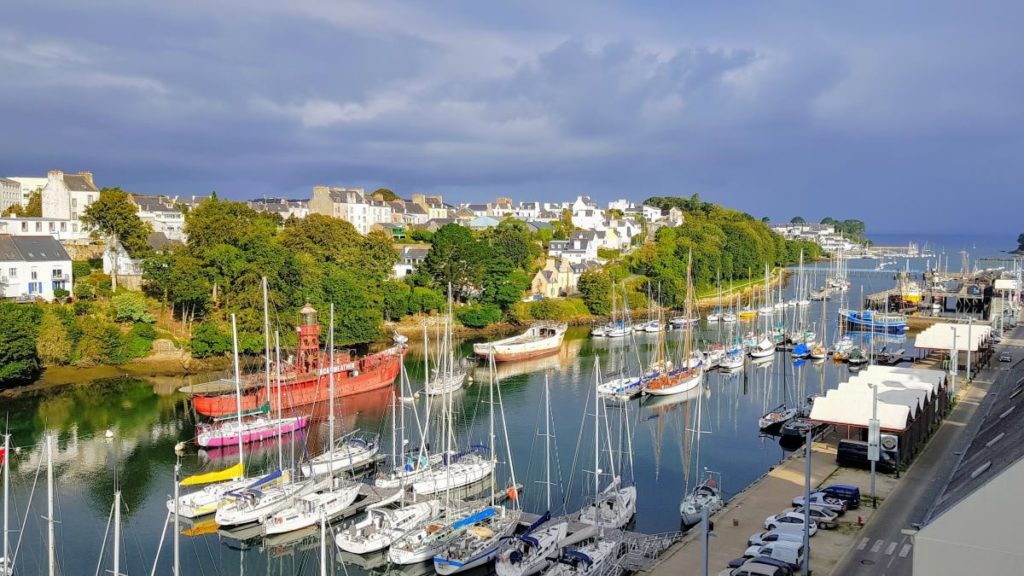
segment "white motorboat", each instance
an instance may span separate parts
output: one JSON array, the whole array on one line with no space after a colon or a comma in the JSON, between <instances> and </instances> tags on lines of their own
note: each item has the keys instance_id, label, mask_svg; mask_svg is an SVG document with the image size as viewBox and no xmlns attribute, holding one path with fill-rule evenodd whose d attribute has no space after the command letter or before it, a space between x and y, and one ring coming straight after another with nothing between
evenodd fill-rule
<instances>
[{"instance_id":1,"label":"white motorboat","mask_svg":"<svg viewBox=\"0 0 1024 576\"><path fill-rule=\"evenodd\" d=\"M604 396L623 398L631 398L642 392L646 383L644 379L639 377L624 376L622 377L611 379L601 383L598 388L598 393Z\"/></svg>"},{"instance_id":2,"label":"white motorboat","mask_svg":"<svg viewBox=\"0 0 1024 576\"><path fill-rule=\"evenodd\" d=\"M368 509L364 517L335 534L336 545L342 550L356 554L366 554L385 549L407 532L438 516L440 512L440 501L433 499L396 508L382 507Z\"/></svg>"},{"instance_id":3,"label":"white motorboat","mask_svg":"<svg viewBox=\"0 0 1024 576\"><path fill-rule=\"evenodd\" d=\"M567 327L566 323L540 322L535 324L525 332L519 335L491 342L473 344L474 355L486 357L493 352L495 361L509 361L533 358L556 353L561 347Z\"/></svg>"},{"instance_id":4,"label":"white motorboat","mask_svg":"<svg viewBox=\"0 0 1024 576\"><path fill-rule=\"evenodd\" d=\"M359 483L335 479L335 485L328 490L299 497L293 504L280 510L267 518L263 525L264 535L282 534L316 525L325 516L329 521L343 512L354 503L359 495L360 487Z\"/></svg>"},{"instance_id":5,"label":"white motorboat","mask_svg":"<svg viewBox=\"0 0 1024 576\"><path fill-rule=\"evenodd\" d=\"M764 358L773 356L775 352L775 344L770 338L764 338L759 341L757 345L750 350L749 353L752 358Z\"/></svg>"}]
</instances>

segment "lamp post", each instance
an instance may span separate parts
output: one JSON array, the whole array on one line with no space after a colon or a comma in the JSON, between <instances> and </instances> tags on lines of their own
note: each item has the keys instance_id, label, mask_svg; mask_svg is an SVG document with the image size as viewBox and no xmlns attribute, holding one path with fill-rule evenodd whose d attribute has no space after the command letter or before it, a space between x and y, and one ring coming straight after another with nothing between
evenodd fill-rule
<instances>
[{"instance_id":1,"label":"lamp post","mask_svg":"<svg viewBox=\"0 0 1024 576\"><path fill-rule=\"evenodd\" d=\"M805 442L805 457L806 461L805 474L804 508L805 514L805 520L803 524L803 543L804 551L802 571L805 576L810 576L809 560L810 552L809 544L810 540L809 528L810 514L811 472L811 463L813 432L813 427L809 426L807 430Z\"/></svg>"},{"instance_id":2,"label":"lamp post","mask_svg":"<svg viewBox=\"0 0 1024 576\"><path fill-rule=\"evenodd\" d=\"M966 378L967 382L971 382L971 361L972 339L971 341L972 335L973 317L970 317L968 323L968 331L967 336L968 340L967 345L967 355Z\"/></svg>"},{"instance_id":3,"label":"lamp post","mask_svg":"<svg viewBox=\"0 0 1024 576\"><path fill-rule=\"evenodd\" d=\"M879 457L880 445L880 424L877 418L877 385L873 384L868 384L872 391L872 417L869 423L868 448L868 458L870 462L870 489L872 501L872 507L877 509L876 490L876 463Z\"/></svg>"}]
</instances>

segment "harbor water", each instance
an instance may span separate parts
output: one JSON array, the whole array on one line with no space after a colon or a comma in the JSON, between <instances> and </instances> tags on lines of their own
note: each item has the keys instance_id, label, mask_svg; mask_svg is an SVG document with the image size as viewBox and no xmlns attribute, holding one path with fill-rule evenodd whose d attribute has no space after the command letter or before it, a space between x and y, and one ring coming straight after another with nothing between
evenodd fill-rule
<instances>
[{"instance_id":1,"label":"harbor water","mask_svg":"<svg viewBox=\"0 0 1024 576\"><path fill-rule=\"evenodd\" d=\"M184 396L176 391L185 378L113 378L5 398L3 404L16 452L12 457L12 546L18 545L16 574L37 574L46 572L46 482L44 434L55 433L56 546L62 574L81 574L110 569L111 536L105 536L116 484L123 493L122 570L130 574L150 573L167 519L166 501L173 492L174 445L194 439L196 418ZM703 387L688 396L606 401L607 425L602 421L601 470L618 470L627 482L637 485L639 497L634 530L651 533L680 530L678 505L687 487L698 481L703 469L720 473L725 496L735 495L789 454L775 438L759 436L757 419L769 409L827 391L849 377L849 367L829 361L795 363L785 351L762 364L750 364L736 374L708 373ZM603 375L651 354L658 340L655 334L637 334L634 339L591 339L586 328L571 328L559 355L525 362L498 364L494 404L490 403L489 373L485 364L472 370L473 381L453 397L458 416L454 434L461 448L491 444L487 429L491 407L495 408L499 488L508 485L513 464L516 481L524 486L518 500L527 512L544 512L544 382L549 381L552 427L552 512L576 511L593 493L595 363ZM183 574L319 574L319 536L316 531L266 541L251 530L236 533L220 530L208 519L182 525L181 554ZM338 431L362 430L380 434L381 454L391 454L392 413L397 390L389 388L340 401ZM251 476L273 468L281 457L285 466L319 450L326 438L325 410L319 410L309 428L300 433L246 448L247 471ZM237 462L237 448L201 452L189 443L181 460L185 474L224 468ZM851 274L851 297L893 286L891 271ZM423 349L412 346L405 362L413 389L422 387ZM878 336L875 347L903 348L913 356L913 337ZM838 298L827 302L824 317L829 343L835 339ZM346 558L347 573L388 570L370 560ZM171 537L168 533L159 556L158 574L171 574ZM820 337L823 323L821 302L813 302L805 313ZM712 343L721 337L718 326L701 326L700 341ZM327 549L337 573L344 573L332 538ZM501 415L511 444L511 458L506 454ZM873 268L872 263L850 263L850 271ZM680 333L671 330L665 337L673 348ZM472 342L460 342L459 351L468 356ZM426 398L414 400L422 417ZM911 270L920 269L924 261L911 259ZM429 564L402 573L430 571ZM419 442L410 416L409 435ZM784 298L790 299L794 283L791 279ZM750 324L738 323L739 331L751 330ZM703 419L696 422L699 402Z\"/></svg>"}]
</instances>

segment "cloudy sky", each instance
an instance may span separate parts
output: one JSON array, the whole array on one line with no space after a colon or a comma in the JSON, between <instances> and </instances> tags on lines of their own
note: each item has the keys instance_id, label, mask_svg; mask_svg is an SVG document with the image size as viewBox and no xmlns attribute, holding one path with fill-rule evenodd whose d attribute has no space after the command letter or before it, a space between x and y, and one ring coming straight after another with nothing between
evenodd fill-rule
<instances>
[{"instance_id":1,"label":"cloudy sky","mask_svg":"<svg viewBox=\"0 0 1024 576\"><path fill-rule=\"evenodd\" d=\"M581 0L490 2L371 0L174 0L6 0L0 11L0 174L12 176L91 169L100 185L149 193L308 197L312 185L387 186L401 193L442 193L452 201L485 200L501 194L518 199L568 199L583 192L601 200L693 193L771 219L861 217L875 231L1021 233L1024 102L1024 2L961 2L625 1Z\"/></svg>"}]
</instances>

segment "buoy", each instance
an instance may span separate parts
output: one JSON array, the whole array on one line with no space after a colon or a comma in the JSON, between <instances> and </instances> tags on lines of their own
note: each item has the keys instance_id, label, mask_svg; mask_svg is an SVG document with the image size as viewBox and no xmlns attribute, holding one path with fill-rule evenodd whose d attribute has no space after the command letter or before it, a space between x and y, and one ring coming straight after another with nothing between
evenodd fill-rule
<instances>
[{"instance_id":1,"label":"buoy","mask_svg":"<svg viewBox=\"0 0 1024 576\"><path fill-rule=\"evenodd\" d=\"M114 437L114 433L112 429L107 429L105 433L105 437L108 439L112 438Z\"/></svg>"},{"instance_id":2,"label":"buoy","mask_svg":"<svg viewBox=\"0 0 1024 576\"><path fill-rule=\"evenodd\" d=\"M508 499L512 501L516 501L518 497L518 492L516 487L511 487L507 489L507 495Z\"/></svg>"}]
</instances>

